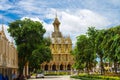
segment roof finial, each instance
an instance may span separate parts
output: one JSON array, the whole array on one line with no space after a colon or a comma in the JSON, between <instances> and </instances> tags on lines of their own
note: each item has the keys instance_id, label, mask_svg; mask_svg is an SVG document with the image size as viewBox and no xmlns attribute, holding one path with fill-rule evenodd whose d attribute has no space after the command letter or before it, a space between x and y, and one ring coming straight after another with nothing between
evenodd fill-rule
<instances>
[{"instance_id":1,"label":"roof finial","mask_svg":"<svg viewBox=\"0 0 120 80\"><path fill-rule=\"evenodd\" d=\"M57 18L57 11L56 9L55 17Z\"/></svg>"},{"instance_id":2,"label":"roof finial","mask_svg":"<svg viewBox=\"0 0 120 80\"><path fill-rule=\"evenodd\" d=\"M4 29L3 22L4 22L3 19L3 15L2 17L2 31L4 31Z\"/></svg>"}]
</instances>

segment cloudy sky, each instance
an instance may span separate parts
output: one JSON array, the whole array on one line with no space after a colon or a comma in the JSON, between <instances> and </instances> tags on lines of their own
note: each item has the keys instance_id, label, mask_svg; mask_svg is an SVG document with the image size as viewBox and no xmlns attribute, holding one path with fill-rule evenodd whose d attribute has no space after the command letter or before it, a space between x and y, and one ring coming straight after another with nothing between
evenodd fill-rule
<instances>
[{"instance_id":1,"label":"cloudy sky","mask_svg":"<svg viewBox=\"0 0 120 80\"><path fill-rule=\"evenodd\" d=\"M46 35L51 35L51 34L53 31L53 26L52 24L54 20L56 12L61 24L60 26L60 30L64 36L69 36L72 38L73 44L74 44L76 40L76 36L80 35L81 34L85 34L88 28L88 27L93 26L97 28L98 29L100 29L112 27L118 25L120 25L120 0L0 0L0 27L2 22L4 23L5 31L8 38L10 39L9 34L7 34L7 30L8 26L9 23L18 19L30 18L33 20L39 21L42 22L47 31Z\"/></svg>"}]
</instances>

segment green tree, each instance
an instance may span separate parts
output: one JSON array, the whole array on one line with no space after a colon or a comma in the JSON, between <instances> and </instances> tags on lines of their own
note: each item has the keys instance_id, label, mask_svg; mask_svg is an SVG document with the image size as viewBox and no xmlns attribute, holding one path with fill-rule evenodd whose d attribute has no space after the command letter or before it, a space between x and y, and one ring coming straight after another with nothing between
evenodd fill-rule
<instances>
[{"instance_id":1,"label":"green tree","mask_svg":"<svg viewBox=\"0 0 120 80\"><path fill-rule=\"evenodd\" d=\"M89 72L92 68L93 67L94 67L96 62L94 52L92 49L90 39L85 35L81 35L77 37L77 41L75 49L73 50L73 54L75 57L75 66L78 70L83 69L81 70L86 69L88 74L89 74Z\"/></svg>"},{"instance_id":2,"label":"green tree","mask_svg":"<svg viewBox=\"0 0 120 80\"><path fill-rule=\"evenodd\" d=\"M38 69L40 68L40 64L44 62L44 61L48 62L51 61L49 60L53 58L52 57L50 47L51 42L50 38L44 38L44 40L41 46L37 47L39 48L35 50L32 52L32 55L30 59L30 64L29 64L31 68L31 72L32 71L35 69L33 68ZM39 64L38 65L38 63L39 63Z\"/></svg>"},{"instance_id":3,"label":"green tree","mask_svg":"<svg viewBox=\"0 0 120 80\"><path fill-rule=\"evenodd\" d=\"M100 62L100 66L101 74L104 74L104 68L103 59L105 54L104 53L104 48L103 50L104 45L103 47L102 43L104 40L104 34L105 30L100 30L97 32L97 36L95 40L95 53L97 53L98 58L99 56Z\"/></svg>"},{"instance_id":4,"label":"green tree","mask_svg":"<svg viewBox=\"0 0 120 80\"><path fill-rule=\"evenodd\" d=\"M91 46L93 48L93 52L95 49L95 42L98 30L95 29L95 27L89 27L87 31L87 34L90 40Z\"/></svg>"},{"instance_id":5,"label":"green tree","mask_svg":"<svg viewBox=\"0 0 120 80\"><path fill-rule=\"evenodd\" d=\"M77 42L75 47L73 51L72 52L72 53L75 57L75 63L74 67L76 67L78 69L82 69L87 68L87 71L89 71L90 67L90 63L95 63L95 59L94 61L96 54L97 56L100 60L100 66L101 74L104 74L104 61L109 60L109 62L113 62L114 64L114 69L116 74L117 72L117 64L120 63L120 53L119 55L120 51L120 26L115 26L117 27L113 27L105 30L104 29L100 30L97 30L93 27L89 27L87 33L87 35L81 35L77 37ZM89 54L90 53L92 54Z\"/></svg>"},{"instance_id":6,"label":"green tree","mask_svg":"<svg viewBox=\"0 0 120 80\"><path fill-rule=\"evenodd\" d=\"M89 27L87 32L88 36L89 37L92 44L91 47L93 47L94 55L95 53L100 60L100 69L101 67L100 71L101 69L101 74L105 73L104 72L103 60L104 56L104 51L102 43L104 40L104 30L96 30L95 27Z\"/></svg>"},{"instance_id":7,"label":"green tree","mask_svg":"<svg viewBox=\"0 0 120 80\"><path fill-rule=\"evenodd\" d=\"M37 21L33 21L29 19L25 19L23 20L17 20L13 22L12 21L9 25L9 27L8 31L13 38L14 38L15 42L18 52L19 68L20 73L23 73L23 69L25 64L28 62L29 62L30 66L35 66L33 67L37 66L35 67L39 66L38 64L42 63L44 61L49 61L51 58L51 52L47 44L51 44L48 42L50 41L46 42L45 40L47 39L44 39L43 35L44 35L46 31L41 23ZM46 44L44 44L45 42Z\"/></svg>"},{"instance_id":8,"label":"green tree","mask_svg":"<svg viewBox=\"0 0 120 80\"><path fill-rule=\"evenodd\" d=\"M79 59L81 58L81 55L79 54L81 54L77 48L77 46L72 50L71 54L72 52L72 54L75 58L75 63L73 65L73 69L74 67L77 71L78 69L78 75L80 71L81 69L83 72L85 65L83 61L84 60Z\"/></svg>"},{"instance_id":9,"label":"green tree","mask_svg":"<svg viewBox=\"0 0 120 80\"><path fill-rule=\"evenodd\" d=\"M120 61L120 53L119 55L120 51L120 36L119 29L120 31L120 26L117 26L106 30L104 40L105 41L101 44L104 45L104 49L106 54L105 55L106 58L110 60L109 61L113 62L114 64L114 69L116 74L117 72L117 63L119 63Z\"/></svg>"}]
</instances>

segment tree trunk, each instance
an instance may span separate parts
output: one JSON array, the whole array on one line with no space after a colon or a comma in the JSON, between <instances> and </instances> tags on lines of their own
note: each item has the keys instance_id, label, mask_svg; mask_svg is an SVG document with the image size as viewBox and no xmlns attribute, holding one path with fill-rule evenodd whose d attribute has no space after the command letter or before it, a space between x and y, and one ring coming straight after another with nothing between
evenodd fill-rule
<instances>
[{"instance_id":1,"label":"tree trunk","mask_svg":"<svg viewBox=\"0 0 120 80\"><path fill-rule=\"evenodd\" d=\"M23 67L22 65L19 69L19 74L23 74L24 65Z\"/></svg>"},{"instance_id":2,"label":"tree trunk","mask_svg":"<svg viewBox=\"0 0 120 80\"><path fill-rule=\"evenodd\" d=\"M89 74L89 63L87 63L86 66L87 70L87 74Z\"/></svg>"},{"instance_id":3,"label":"tree trunk","mask_svg":"<svg viewBox=\"0 0 120 80\"><path fill-rule=\"evenodd\" d=\"M26 62L25 60L20 60L19 58L19 74L23 74L23 70Z\"/></svg>"},{"instance_id":4,"label":"tree trunk","mask_svg":"<svg viewBox=\"0 0 120 80\"><path fill-rule=\"evenodd\" d=\"M102 57L100 57L100 66L101 70L100 74L103 75L104 73L104 69Z\"/></svg>"},{"instance_id":5,"label":"tree trunk","mask_svg":"<svg viewBox=\"0 0 120 80\"><path fill-rule=\"evenodd\" d=\"M78 76L80 72L80 69L78 69L77 74Z\"/></svg>"},{"instance_id":6,"label":"tree trunk","mask_svg":"<svg viewBox=\"0 0 120 80\"><path fill-rule=\"evenodd\" d=\"M117 73L117 63L118 62L114 61L114 69L116 75Z\"/></svg>"},{"instance_id":7,"label":"tree trunk","mask_svg":"<svg viewBox=\"0 0 120 80\"><path fill-rule=\"evenodd\" d=\"M89 68L87 66L87 72L89 76Z\"/></svg>"}]
</instances>

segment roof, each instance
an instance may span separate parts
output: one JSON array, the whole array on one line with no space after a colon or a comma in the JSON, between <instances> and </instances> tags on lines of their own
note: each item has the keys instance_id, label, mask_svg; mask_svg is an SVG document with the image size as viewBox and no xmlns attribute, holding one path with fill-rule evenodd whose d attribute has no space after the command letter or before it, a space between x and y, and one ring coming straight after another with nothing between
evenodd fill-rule
<instances>
[{"instance_id":1,"label":"roof","mask_svg":"<svg viewBox=\"0 0 120 80\"><path fill-rule=\"evenodd\" d=\"M67 38L51 38L52 44L72 44L72 42L70 38L69 39Z\"/></svg>"}]
</instances>

